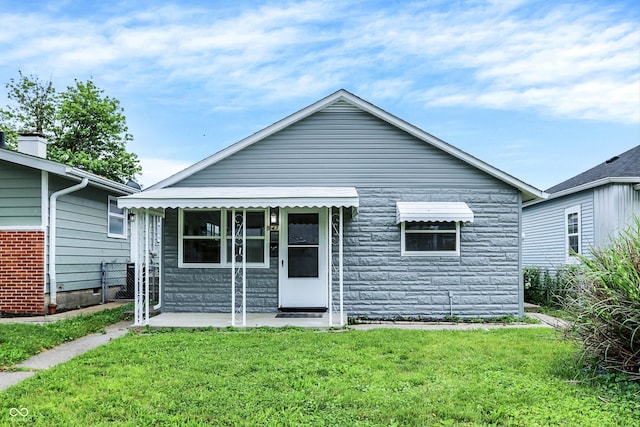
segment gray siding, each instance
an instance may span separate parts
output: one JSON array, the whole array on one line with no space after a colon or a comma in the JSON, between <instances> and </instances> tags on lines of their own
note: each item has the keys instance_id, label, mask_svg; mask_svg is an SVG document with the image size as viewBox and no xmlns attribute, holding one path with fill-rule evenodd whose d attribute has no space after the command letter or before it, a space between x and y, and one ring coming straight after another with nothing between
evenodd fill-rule
<instances>
[{"instance_id":1,"label":"gray siding","mask_svg":"<svg viewBox=\"0 0 640 427\"><path fill-rule=\"evenodd\" d=\"M240 151L222 161L179 182L174 186L249 186L253 185L282 186L298 185L303 186L409 187L435 188L480 188L489 189L497 187L497 180L482 172L381 120L343 102L334 105L294 124L279 132Z\"/></svg>"},{"instance_id":2,"label":"gray siding","mask_svg":"<svg viewBox=\"0 0 640 427\"><path fill-rule=\"evenodd\" d=\"M30 168L1 161L0 162L0 226L14 226L18 225L29 226L34 226L41 225L42 221L41 216L41 171Z\"/></svg>"},{"instance_id":3,"label":"gray siding","mask_svg":"<svg viewBox=\"0 0 640 427\"><path fill-rule=\"evenodd\" d=\"M634 217L640 218L640 191L634 190L632 184L611 184L594 189L594 209L595 241L596 245L601 246L605 245L610 242L610 238L616 236L620 231L624 230L633 225Z\"/></svg>"},{"instance_id":4,"label":"gray siding","mask_svg":"<svg viewBox=\"0 0 640 427\"><path fill-rule=\"evenodd\" d=\"M592 189L579 193L547 201L523 208L523 227L524 239L522 243L523 259L523 266L537 266L549 268L553 270L565 264L566 260L565 253L565 209L573 206L580 205L582 226L581 231L582 253L587 255L594 244L594 198Z\"/></svg>"},{"instance_id":5,"label":"gray siding","mask_svg":"<svg viewBox=\"0 0 640 427\"><path fill-rule=\"evenodd\" d=\"M56 259L57 281L61 291L97 288L101 286L101 264L102 260L109 261L127 262L130 257L130 239L107 238L107 213L109 192L89 187L77 192L62 196L58 200L57 222L58 226L56 239L57 245ZM50 193L70 186L76 183L72 181L50 176Z\"/></svg>"}]
</instances>

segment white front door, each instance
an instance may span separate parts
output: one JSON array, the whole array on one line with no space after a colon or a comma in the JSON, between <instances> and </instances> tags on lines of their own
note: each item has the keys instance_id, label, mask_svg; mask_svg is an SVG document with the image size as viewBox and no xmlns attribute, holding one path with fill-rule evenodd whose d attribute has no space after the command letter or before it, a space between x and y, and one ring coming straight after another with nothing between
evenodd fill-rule
<instances>
[{"instance_id":1,"label":"white front door","mask_svg":"<svg viewBox=\"0 0 640 427\"><path fill-rule=\"evenodd\" d=\"M281 308L326 308L328 304L328 279L327 242L328 238L326 209L292 208L281 210L279 248L279 292Z\"/></svg>"}]
</instances>

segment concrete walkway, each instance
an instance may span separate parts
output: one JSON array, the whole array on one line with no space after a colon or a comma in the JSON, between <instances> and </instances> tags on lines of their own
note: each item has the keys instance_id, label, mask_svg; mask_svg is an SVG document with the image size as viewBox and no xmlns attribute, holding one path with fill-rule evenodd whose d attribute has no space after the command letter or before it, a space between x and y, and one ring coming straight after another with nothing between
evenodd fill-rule
<instances>
[{"instance_id":1,"label":"concrete walkway","mask_svg":"<svg viewBox=\"0 0 640 427\"><path fill-rule=\"evenodd\" d=\"M12 367L18 371L0 371L0 391L36 374L40 370L44 370L69 360L94 348L107 343L112 339L122 336L128 331L132 321L122 321L105 327L105 333L94 333L63 344L38 354L23 362ZM81 315L86 315L113 308L126 304L128 302L113 302L51 315L20 317L8 317L0 318L0 323L23 323L46 324Z\"/></svg>"}]
</instances>

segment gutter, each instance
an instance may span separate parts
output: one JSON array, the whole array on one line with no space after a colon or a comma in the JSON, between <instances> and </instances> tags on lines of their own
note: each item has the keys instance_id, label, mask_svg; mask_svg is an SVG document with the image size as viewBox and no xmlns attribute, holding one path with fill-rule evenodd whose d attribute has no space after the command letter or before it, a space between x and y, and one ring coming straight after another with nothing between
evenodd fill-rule
<instances>
[{"instance_id":1,"label":"gutter","mask_svg":"<svg viewBox=\"0 0 640 427\"><path fill-rule=\"evenodd\" d=\"M57 201L58 197L83 189L88 185L89 179L88 177L84 177L81 182L70 187L52 193L49 200L49 208L50 212L49 219L49 271L50 299L49 310L50 314L54 314L57 306L57 290L56 267L56 245L57 223Z\"/></svg>"}]
</instances>

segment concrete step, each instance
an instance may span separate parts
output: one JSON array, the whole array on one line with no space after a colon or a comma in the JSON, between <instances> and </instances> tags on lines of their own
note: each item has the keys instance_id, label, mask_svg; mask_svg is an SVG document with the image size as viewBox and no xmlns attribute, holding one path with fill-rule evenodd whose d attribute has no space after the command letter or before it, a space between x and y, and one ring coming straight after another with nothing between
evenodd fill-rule
<instances>
[{"instance_id":1,"label":"concrete step","mask_svg":"<svg viewBox=\"0 0 640 427\"><path fill-rule=\"evenodd\" d=\"M524 305L524 311L526 312L535 313L539 313L541 308L539 305L537 305L525 302Z\"/></svg>"}]
</instances>

